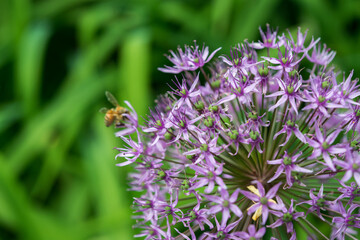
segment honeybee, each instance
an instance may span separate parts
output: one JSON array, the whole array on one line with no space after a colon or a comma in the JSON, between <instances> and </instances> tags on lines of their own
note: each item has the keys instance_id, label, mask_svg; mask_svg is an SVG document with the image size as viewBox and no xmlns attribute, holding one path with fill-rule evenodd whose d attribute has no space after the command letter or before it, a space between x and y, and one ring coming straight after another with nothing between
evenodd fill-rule
<instances>
[{"instance_id":1,"label":"honeybee","mask_svg":"<svg viewBox=\"0 0 360 240\"><path fill-rule=\"evenodd\" d=\"M115 98L110 92L106 91L105 94L108 100L115 108L108 109L106 108L105 107L100 109L100 112L105 114L104 120L106 127L110 127L114 122L116 127L122 125L123 119L124 121L126 117L122 115L130 112L125 108L120 106Z\"/></svg>"}]
</instances>

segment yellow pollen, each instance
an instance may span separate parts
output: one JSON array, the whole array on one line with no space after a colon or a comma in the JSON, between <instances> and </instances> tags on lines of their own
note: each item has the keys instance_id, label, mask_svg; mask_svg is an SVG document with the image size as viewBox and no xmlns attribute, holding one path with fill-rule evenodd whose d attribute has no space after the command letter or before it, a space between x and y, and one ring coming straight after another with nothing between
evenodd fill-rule
<instances>
[{"instance_id":1,"label":"yellow pollen","mask_svg":"<svg viewBox=\"0 0 360 240\"><path fill-rule=\"evenodd\" d=\"M252 218L255 222L262 214L262 206L260 206L255 212L252 217ZM251 192L260 197L261 197L258 189L252 185L250 185L246 187L251 191ZM276 201L272 199L267 200L276 204ZM247 210L251 208L251 207L256 204L254 202L254 204L250 206Z\"/></svg>"},{"instance_id":2,"label":"yellow pollen","mask_svg":"<svg viewBox=\"0 0 360 240\"><path fill-rule=\"evenodd\" d=\"M258 189L252 185L247 186L247 188L253 193L260 197L261 197Z\"/></svg>"}]
</instances>

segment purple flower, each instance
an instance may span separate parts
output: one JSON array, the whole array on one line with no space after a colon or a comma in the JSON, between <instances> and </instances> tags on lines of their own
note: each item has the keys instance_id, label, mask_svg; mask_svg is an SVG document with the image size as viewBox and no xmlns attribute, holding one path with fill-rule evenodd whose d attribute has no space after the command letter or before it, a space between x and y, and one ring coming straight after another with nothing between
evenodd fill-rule
<instances>
[{"instance_id":1,"label":"purple flower","mask_svg":"<svg viewBox=\"0 0 360 240\"><path fill-rule=\"evenodd\" d=\"M254 203L253 205L249 207L248 212L249 215L255 212L255 213L252 218L254 221L260 216L262 216L262 222L263 226L266 222L268 217L269 212L269 208L276 209L278 208L275 201L271 199L274 198L278 189L279 189L281 183L274 185L266 194L263 186L260 182L257 182L257 189L255 189L252 185L247 188L252 191L251 192L240 190L241 193L247 198L253 201Z\"/></svg>"},{"instance_id":2,"label":"purple flower","mask_svg":"<svg viewBox=\"0 0 360 240\"><path fill-rule=\"evenodd\" d=\"M296 240L298 228L309 234L309 239L333 239L356 238L355 228L359 228L360 164L360 136L359 132L360 106L356 101L360 94L360 89L354 71L337 81L338 73L330 63L335 54L319 43L319 38L308 37L309 44L305 45L307 33L299 28L295 37L290 34L279 34L267 25L266 33L260 29L261 41L249 44L246 40L230 49L230 56L222 56L211 64L205 66L219 49L210 54L208 47L195 45L171 53L168 57L174 66L159 69L165 72L176 74L184 71L180 82L176 76L168 92L157 98L154 108L145 119L145 124L141 124L135 111L127 101L129 109L116 118L121 119L120 130L116 135L125 143L116 157L125 158L118 166L132 165L134 170L129 176L129 191L135 191L133 208L136 221L135 228L139 229L136 236L148 239L185 239L189 240L204 239L236 239L287 238ZM331 234L319 228L319 221L332 230ZM355 181L349 186L344 182Z\"/></svg>"},{"instance_id":3,"label":"purple flower","mask_svg":"<svg viewBox=\"0 0 360 240\"><path fill-rule=\"evenodd\" d=\"M249 133L250 138L248 142L249 142L251 146L251 150L249 152L248 156L249 158L253 151L255 147L256 149L259 153L263 153L263 151L260 144L264 142L264 141L261 136L259 132L259 131L254 130L256 131L251 130Z\"/></svg>"},{"instance_id":4,"label":"purple flower","mask_svg":"<svg viewBox=\"0 0 360 240\"><path fill-rule=\"evenodd\" d=\"M186 235L182 233L177 229L175 227L175 229L184 239L191 240L196 240L196 236L194 232L190 226L189 229L190 230L188 230L191 236L191 238L190 238Z\"/></svg>"},{"instance_id":5,"label":"purple flower","mask_svg":"<svg viewBox=\"0 0 360 240\"><path fill-rule=\"evenodd\" d=\"M198 225L201 230L204 231L204 224L208 225L208 227L213 228L213 224L211 222L208 218L208 213L207 215L208 210L206 209L200 209L200 204L197 204L187 215L187 216L182 219L182 222L186 222L185 226L190 226L190 223L194 223L194 224ZM199 196L198 199L200 198Z\"/></svg>"},{"instance_id":6,"label":"purple flower","mask_svg":"<svg viewBox=\"0 0 360 240\"><path fill-rule=\"evenodd\" d=\"M261 119L266 115L265 113L263 114L264 115L258 116L257 112L254 111L246 113L248 119L245 125L245 128L248 128L256 132L260 132L260 127L267 127L270 125L270 121L267 121L265 122Z\"/></svg>"},{"instance_id":7,"label":"purple flower","mask_svg":"<svg viewBox=\"0 0 360 240\"><path fill-rule=\"evenodd\" d=\"M347 132L351 130L356 130L360 119L360 106L356 106L350 105L350 111L346 113L342 114L339 114L341 118L342 117L343 126L344 128L346 127Z\"/></svg>"},{"instance_id":8,"label":"purple flower","mask_svg":"<svg viewBox=\"0 0 360 240\"><path fill-rule=\"evenodd\" d=\"M221 176L223 171L223 165L220 165L216 170L210 166L209 169L195 165L191 165L190 167L194 170L195 170L197 174L203 175L205 177L198 177L195 179L199 180L188 190L192 190L197 189L204 186L208 186L207 187L204 192L209 193L213 191L216 182L220 187L226 189L226 185L225 185Z\"/></svg>"},{"instance_id":9,"label":"purple flower","mask_svg":"<svg viewBox=\"0 0 360 240\"><path fill-rule=\"evenodd\" d=\"M132 106L128 101L124 101L127 106L132 110L130 111L132 112L123 114L123 116L127 121L122 125L120 127L124 128L124 129L117 132L115 134L117 137L129 135L137 131L138 125L138 116L135 110Z\"/></svg>"},{"instance_id":10,"label":"purple flower","mask_svg":"<svg viewBox=\"0 0 360 240\"><path fill-rule=\"evenodd\" d=\"M241 239L236 236L236 232L232 232L231 234L231 230L235 228L240 221L242 219L235 221L227 226L222 224L220 225L217 219L215 218L217 229L216 233L205 233L205 235L200 239L208 239L209 236L211 240L212 239L218 239L227 240L234 239L239 240Z\"/></svg>"},{"instance_id":11,"label":"purple flower","mask_svg":"<svg viewBox=\"0 0 360 240\"><path fill-rule=\"evenodd\" d=\"M172 216L173 219L172 224L173 225L180 219L184 216L183 215L182 211L178 208L176 208L178 201L178 193L174 193L176 194L170 194L170 204L165 203L165 202L159 205L156 210L161 215L160 219L161 218L165 217L168 218L168 216ZM175 196L175 199L173 199L173 196ZM180 214L181 214L181 216L177 215Z\"/></svg>"},{"instance_id":12,"label":"purple flower","mask_svg":"<svg viewBox=\"0 0 360 240\"><path fill-rule=\"evenodd\" d=\"M343 182L347 182L350 178L354 177L355 180L358 185L360 186L360 155L357 153L353 153L350 151L346 151L346 154L345 161L338 160L334 160L334 163L342 168L346 171L342 179L340 180Z\"/></svg>"},{"instance_id":13,"label":"purple flower","mask_svg":"<svg viewBox=\"0 0 360 240\"><path fill-rule=\"evenodd\" d=\"M264 236L266 229L265 227L261 227L257 232L255 226L251 224L248 228L248 232L240 232L236 235L242 239L247 240L255 240L260 239Z\"/></svg>"},{"instance_id":14,"label":"purple flower","mask_svg":"<svg viewBox=\"0 0 360 240\"><path fill-rule=\"evenodd\" d=\"M306 30L304 34L301 32L301 28L299 26L297 34L297 40L296 44L290 32L289 30L288 33L290 37L290 41L293 51L298 54L298 53L307 52L308 50L313 48L320 40L320 38L319 38L316 40L315 41L313 37L311 41L311 42L307 48L305 47L304 46L304 45L308 30Z\"/></svg>"},{"instance_id":15,"label":"purple flower","mask_svg":"<svg viewBox=\"0 0 360 240\"><path fill-rule=\"evenodd\" d=\"M324 192L323 194L324 188L322 184L321 187L317 195L317 197L314 193L315 189L314 188L310 190L309 197L310 195L311 200L304 201L298 204L308 204L312 206L307 210L306 215L311 212L315 211L317 212L317 216L322 220L325 221L320 211L326 209L324 208L330 205L330 202L325 199L325 197Z\"/></svg>"},{"instance_id":16,"label":"purple flower","mask_svg":"<svg viewBox=\"0 0 360 240\"><path fill-rule=\"evenodd\" d=\"M237 207L236 203L240 189L236 189L232 194L230 197L229 194L227 190L225 189L220 189L220 196L210 195L205 195L205 196L209 201L213 203L217 203L218 204L214 206L209 209L209 214L215 214L221 211L222 213L222 219L221 226L224 226L230 217L230 211L234 213L237 217L242 218L242 213L238 206Z\"/></svg>"},{"instance_id":17,"label":"purple flower","mask_svg":"<svg viewBox=\"0 0 360 240\"><path fill-rule=\"evenodd\" d=\"M318 111L326 117L330 117L329 113L328 113L327 109L342 108L343 106L332 102L332 99L335 93L335 90L332 90L325 92L320 89L313 83L312 88L311 87L312 92L310 94L306 89L304 92L305 97L307 97L303 100L306 102L310 102L310 104L304 107L302 110L305 110L314 109Z\"/></svg>"},{"instance_id":18,"label":"purple flower","mask_svg":"<svg viewBox=\"0 0 360 240\"><path fill-rule=\"evenodd\" d=\"M143 127L142 131L143 130L146 133L151 133L155 134L155 137L151 145L155 145L160 139L164 137L164 136L167 131L167 127L168 123L167 118L165 121L164 115L163 113L157 112L151 112L150 120L148 122L147 127Z\"/></svg>"},{"instance_id":19,"label":"purple flower","mask_svg":"<svg viewBox=\"0 0 360 240\"><path fill-rule=\"evenodd\" d=\"M184 153L184 155L193 155L197 154L199 156L198 157L195 163L196 164L200 162L204 159L206 160L206 164L211 167L214 168L218 166L218 164L215 159L213 155L218 155L222 149L221 147L217 147L216 145L218 137L214 137L210 142L208 142L200 136L198 140L199 140L200 146L197 148Z\"/></svg>"},{"instance_id":20,"label":"purple flower","mask_svg":"<svg viewBox=\"0 0 360 240\"><path fill-rule=\"evenodd\" d=\"M360 105L360 103L354 101L353 99L359 96L360 96L360 92L358 84L358 79L356 79L353 81L351 81L351 79L353 75L353 71L351 71L347 79L345 81L345 76L344 74L344 79L340 86L341 87L340 92L338 97L341 105L349 104Z\"/></svg>"},{"instance_id":21,"label":"purple flower","mask_svg":"<svg viewBox=\"0 0 360 240\"><path fill-rule=\"evenodd\" d=\"M293 221L300 217L301 217L305 216L303 212L295 212L295 209L293 205L294 203L293 199L291 200L291 204L288 210L280 197L276 197L277 201L279 206L280 206L280 211L276 211L270 210L271 213L278 217L278 218L275 222L270 225L269 226L269 227L274 228L278 227L282 225L286 225L287 233L292 233L294 232ZM293 235L292 238L296 239L296 235Z\"/></svg>"},{"instance_id":22,"label":"purple flower","mask_svg":"<svg viewBox=\"0 0 360 240\"><path fill-rule=\"evenodd\" d=\"M164 137L167 138L173 142L174 142L178 141L182 136L185 140L190 142L190 138L189 133L196 133L197 135L201 135L200 129L194 124L203 118L203 116L199 116L191 119L192 120L188 119L192 117L195 115L190 115L188 109L180 109L172 112L172 116L170 118L169 116L169 121L166 127L168 128L168 129L172 127L178 130L179 131L173 132L169 132L165 133ZM187 112L189 116L188 115L184 113Z\"/></svg>"},{"instance_id":23,"label":"purple flower","mask_svg":"<svg viewBox=\"0 0 360 240\"><path fill-rule=\"evenodd\" d=\"M269 183L273 181L279 177L281 173L285 173L286 174L286 178L287 184L291 187L293 183L291 174L294 170L294 172L308 173L312 173L312 170L307 169L295 164L296 160L303 154L301 152L297 154L292 157L291 158L285 150L285 154L283 158L275 160L267 161L269 165L280 165L276 171L273 177L269 180L268 181Z\"/></svg>"},{"instance_id":24,"label":"purple flower","mask_svg":"<svg viewBox=\"0 0 360 240\"><path fill-rule=\"evenodd\" d=\"M252 52L247 54L246 53L239 44L237 48L236 47L230 50L230 56L220 56L224 63L230 66L230 72L233 73L235 73L230 75L233 76L236 75L235 72L240 71L244 71L247 66L248 68L249 64L251 64L252 66L253 63L249 63L249 59L251 58L251 53L255 53L254 51L250 51ZM245 55L242 59L241 55Z\"/></svg>"},{"instance_id":25,"label":"purple flower","mask_svg":"<svg viewBox=\"0 0 360 240\"><path fill-rule=\"evenodd\" d=\"M167 240L175 240L174 236L173 238L171 234L171 229L169 221L169 219L167 219L167 229L166 233L164 233L162 234L164 238L162 239Z\"/></svg>"},{"instance_id":26,"label":"purple flower","mask_svg":"<svg viewBox=\"0 0 360 240\"><path fill-rule=\"evenodd\" d=\"M325 66L329 64L333 59L335 57L336 53L335 51L329 51L332 49L327 48L326 44L323 45L323 48L321 52L320 44L318 44L318 48L316 44L314 47L311 56L308 54L306 54L306 55L309 60L310 61L316 64Z\"/></svg>"},{"instance_id":27,"label":"purple flower","mask_svg":"<svg viewBox=\"0 0 360 240\"><path fill-rule=\"evenodd\" d=\"M247 144L249 143L247 139L246 140L247 134L243 132L245 132L244 128L240 128L237 130L232 130L226 133L230 139L228 141L228 146L232 146L234 143L235 147L235 152L233 153L229 152L230 155L235 155L238 153L240 144Z\"/></svg>"},{"instance_id":28,"label":"purple flower","mask_svg":"<svg viewBox=\"0 0 360 240\"><path fill-rule=\"evenodd\" d=\"M143 226L144 230L140 233L133 236L136 238L141 237L145 237L145 240L148 240L156 238L158 239L162 239L162 236L165 236L166 234L156 222L155 222L148 226Z\"/></svg>"},{"instance_id":29,"label":"purple flower","mask_svg":"<svg viewBox=\"0 0 360 240\"><path fill-rule=\"evenodd\" d=\"M278 146L285 146L285 145L289 140L292 135L292 132L301 142L306 143L307 143L306 139L302 132L299 129L299 127L295 122L292 116L292 114L290 114L291 116L289 120L284 124L282 129L274 135L273 140L275 140L279 135L284 133L286 134L286 138L284 142Z\"/></svg>"},{"instance_id":30,"label":"purple flower","mask_svg":"<svg viewBox=\"0 0 360 240\"><path fill-rule=\"evenodd\" d=\"M190 109L192 109L193 105L192 107L191 99L199 95L200 95L200 90L198 90L194 91L198 83L199 79L199 75L198 74L191 86L189 90L188 88L185 79L184 78L181 85L178 80L173 83L176 85L177 89L172 89L174 90L174 94L179 96L180 98L177 102L175 108L178 108L185 102Z\"/></svg>"},{"instance_id":31,"label":"purple flower","mask_svg":"<svg viewBox=\"0 0 360 240\"><path fill-rule=\"evenodd\" d=\"M316 138L312 139L311 138L307 138L307 140L310 146L314 148L312 155L308 158L313 159L322 156L325 161L326 165L332 170L335 171L335 166L329 154L334 154L345 153L346 151L347 150L343 147L339 146L331 146L331 145L335 140L339 133L340 133L341 129L336 130L327 136L326 135L326 134L323 135L319 128L318 124L316 122L315 127Z\"/></svg>"},{"instance_id":32,"label":"purple flower","mask_svg":"<svg viewBox=\"0 0 360 240\"><path fill-rule=\"evenodd\" d=\"M131 137L128 139L122 136L120 136L121 138L129 147L122 148L118 148L116 149L120 151L120 153L116 155L116 158L120 157L124 157L127 161L126 162L115 164L118 166L124 166L130 164L134 162L140 157L144 150L141 141L139 134L138 135L138 143L133 141Z\"/></svg>"},{"instance_id":33,"label":"purple flower","mask_svg":"<svg viewBox=\"0 0 360 240\"><path fill-rule=\"evenodd\" d=\"M240 80L235 79L234 80L232 75L230 75L229 78L230 80L233 79L229 88L231 94L223 98L216 103L216 105L220 105L233 100L236 99L241 103L247 103L250 101L251 97L251 93L256 92L258 91L255 88L257 85L256 81L255 83L244 82Z\"/></svg>"},{"instance_id":34,"label":"purple flower","mask_svg":"<svg viewBox=\"0 0 360 240\"><path fill-rule=\"evenodd\" d=\"M137 218L141 218L145 221L150 221L157 220L158 218L158 213L157 209L159 209L159 207L165 203L161 197L159 190L159 186L154 188L150 189L149 188L147 193L141 197L136 199L135 198L134 205L138 206L138 209L135 211L143 213L143 215L137 216Z\"/></svg>"},{"instance_id":35,"label":"purple flower","mask_svg":"<svg viewBox=\"0 0 360 240\"><path fill-rule=\"evenodd\" d=\"M347 210L343 206L342 202L337 202L337 206L339 207L339 212L340 210L341 217L334 217L332 221L332 222L336 224L338 229L334 234L333 236L334 238L340 235L344 240L345 230L349 227L351 227L360 228L360 215L359 213L355 214L352 213L354 210L360 207L360 205L356 204L351 205Z\"/></svg>"},{"instance_id":36,"label":"purple flower","mask_svg":"<svg viewBox=\"0 0 360 240\"><path fill-rule=\"evenodd\" d=\"M256 49L271 48L276 48L280 45L276 42L277 40L277 30L273 31L271 31L270 26L269 24L266 24L267 29L266 33L263 32L261 28L262 27L259 27L260 35L261 33L262 42L260 41L257 43L253 43L249 44L249 46Z\"/></svg>"},{"instance_id":37,"label":"purple flower","mask_svg":"<svg viewBox=\"0 0 360 240\"><path fill-rule=\"evenodd\" d=\"M348 204L352 204L352 202L355 198L359 198L360 196L360 189L358 185L354 182L352 182L350 186L345 185L342 181L339 181L339 183L344 187L340 187L339 186L338 191L342 193L335 201L335 202L340 199L349 198Z\"/></svg>"},{"instance_id":38,"label":"purple flower","mask_svg":"<svg viewBox=\"0 0 360 240\"><path fill-rule=\"evenodd\" d=\"M279 70L280 70L281 73L285 72L288 73L296 69L296 67L300 62L304 56L303 55L300 59L296 59L294 56L291 48L285 48L285 52L284 54L280 51L278 51L278 58L266 57L264 57L262 58L269 62L276 65L277 66L269 66L270 69Z\"/></svg>"},{"instance_id":39,"label":"purple flower","mask_svg":"<svg viewBox=\"0 0 360 240\"><path fill-rule=\"evenodd\" d=\"M281 90L265 97L274 97L281 96L277 103L269 108L269 112L286 102L290 102L290 105L297 115L298 113L297 108L298 108L295 100L302 101L304 100L300 97L300 93L298 91L300 88L302 84L302 80L300 79L296 82L289 80L285 82L280 79L276 78L277 81ZM287 74L284 75L287 76Z\"/></svg>"},{"instance_id":40,"label":"purple flower","mask_svg":"<svg viewBox=\"0 0 360 240\"><path fill-rule=\"evenodd\" d=\"M222 48L218 48L209 55L209 48L204 46L200 51L198 44L197 46L196 41L194 41L194 46L189 47L185 45L185 52L179 46L177 54L170 50L171 56L166 57L174 64L173 68L165 65L165 68L157 68L161 71L167 73L171 73L175 74L179 73L183 71L194 71L199 68L203 66L212 59L216 52L217 52Z\"/></svg>"}]
</instances>

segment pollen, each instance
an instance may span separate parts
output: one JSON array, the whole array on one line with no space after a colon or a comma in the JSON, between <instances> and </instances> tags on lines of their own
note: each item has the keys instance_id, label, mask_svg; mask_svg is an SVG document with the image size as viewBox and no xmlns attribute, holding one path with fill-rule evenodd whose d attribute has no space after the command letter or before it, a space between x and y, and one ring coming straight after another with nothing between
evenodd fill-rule
<instances>
[{"instance_id":1,"label":"pollen","mask_svg":"<svg viewBox=\"0 0 360 240\"><path fill-rule=\"evenodd\" d=\"M262 206L260 206L255 212L252 217L252 218L255 222L262 214ZM253 193L261 198L261 196L258 189L254 186L252 185L247 186L247 188ZM272 202L276 204L276 201L272 199L268 199L269 202ZM248 210L254 205L255 205L255 201L254 204L249 207L247 210Z\"/></svg>"}]
</instances>

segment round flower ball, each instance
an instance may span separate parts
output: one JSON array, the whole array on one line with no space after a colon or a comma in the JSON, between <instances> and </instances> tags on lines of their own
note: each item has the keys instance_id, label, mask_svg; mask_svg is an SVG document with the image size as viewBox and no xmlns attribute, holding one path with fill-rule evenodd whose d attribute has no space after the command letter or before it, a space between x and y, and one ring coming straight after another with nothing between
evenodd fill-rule
<instances>
[{"instance_id":1,"label":"round flower ball","mask_svg":"<svg viewBox=\"0 0 360 240\"><path fill-rule=\"evenodd\" d=\"M106 118L116 122L116 136L123 140L125 146L117 148L118 166L132 165L134 170L129 176L130 191L140 192L140 197L134 198L133 206L137 232L135 236L144 239L248 239L358 239L357 230L360 226L360 164L359 145L360 94L358 79L353 78L353 72L343 74L330 64L336 54L317 39L307 37L307 31L303 32L299 28L295 37L288 32L280 34L267 26L265 33L260 27L261 41L250 43L246 41L231 48L230 54L214 58L221 48L211 52L207 46L192 45L172 51L167 57L172 63L158 70L169 74L169 90L157 99L155 108L149 112L143 125L139 124L137 114L129 102L107 113ZM319 229L320 224L328 227Z\"/></svg>"}]
</instances>

